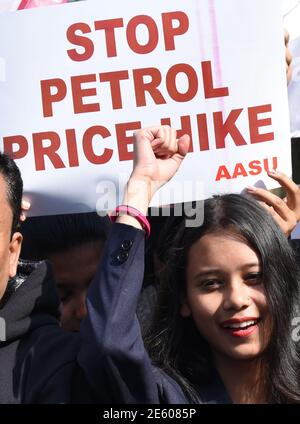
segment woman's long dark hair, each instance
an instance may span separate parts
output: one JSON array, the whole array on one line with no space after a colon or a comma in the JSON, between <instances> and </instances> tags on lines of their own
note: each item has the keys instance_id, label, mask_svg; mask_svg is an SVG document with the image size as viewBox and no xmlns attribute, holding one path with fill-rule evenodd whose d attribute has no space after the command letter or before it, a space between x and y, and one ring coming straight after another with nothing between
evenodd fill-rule
<instances>
[{"instance_id":1,"label":"woman's long dark hair","mask_svg":"<svg viewBox=\"0 0 300 424\"><path fill-rule=\"evenodd\" d=\"M162 235L164 242L168 241L171 245L162 247L164 268L162 274L157 315L152 328L146 338L145 343L153 363L175 379L181 386L191 402L201 402L197 388L209 382L213 371L213 365L209 346L194 325L192 318L181 318L180 309L185 290L185 273L188 253L191 246L205 234L222 230L232 231L242 236L257 253L261 260L263 278L267 300L272 322L272 330L270 342L264 354L264 378L268 403L285 403L300 402L299 359L297 344L292 339L292 319L299 315L298 309L299 295L299 271L292 251L285 236L271 216L259 203L251 198L233 194L213 197L202 203L204 214L203 225L196 227L186 227L184 218L176 218L178 222Z\"/></svg>"}]
</instances>

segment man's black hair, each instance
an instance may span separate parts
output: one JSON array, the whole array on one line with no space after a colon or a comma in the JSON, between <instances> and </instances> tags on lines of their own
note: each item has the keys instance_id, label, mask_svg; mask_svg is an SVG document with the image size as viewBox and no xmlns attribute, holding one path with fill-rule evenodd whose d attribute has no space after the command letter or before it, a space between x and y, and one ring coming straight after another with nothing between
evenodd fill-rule
<instances>
[{"instance_id":1,"label":"man's black hair","mask_svg":"<svg viewBox=\"0 0 300 424\"><path fill-rule=\"evenodd\" d=\"M89 242L105 241L110 227L110 220L106 217L101 217L95 213L82 213L33 217L27 218L20 228L24 238L21 255L23 259L32 260L38 260L47 259L51 254L65 250L74 246Z\"/></svg>"},{"instance_id":2,"label":"man's black hair","mask_svg":"<svg viewBox=\"0 0 300 424\"><path fill-rule=\"evenodd\" d=\"M0 173L3 177L6 183L6 187L7 199L11 208L13 216L12 227L12 235L18 229L20 221L21 208L23 189L23 183L19 169L13 159L5 153L0 152Z\"/></svg>"}]
</instances>

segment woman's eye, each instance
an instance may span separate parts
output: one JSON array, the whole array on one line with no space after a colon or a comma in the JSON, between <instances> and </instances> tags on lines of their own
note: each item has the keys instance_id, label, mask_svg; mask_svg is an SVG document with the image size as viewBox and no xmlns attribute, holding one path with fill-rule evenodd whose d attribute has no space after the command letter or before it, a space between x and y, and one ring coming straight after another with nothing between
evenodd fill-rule
<instances>
[{"instance_id":1,"label":"woman's eye","mask_svg":"<svg viewBox=\"0 0 300 424\"><path fill-rule=\"evenodd\" d=\"M219 280L215 279L210 279L212 280L207 280L202 283L202 287L205 289L211 290L219 288L222 284L223 283Z\"/></svg>"},{"instance_id":2,"label":"woman's eye","mask_svg":"<svg viewBox=\"0 0 300 424\"><path fill-rule=\"evenodd\" d=\"M256 272L258 273L250 273L245 277L245 281L249 282L249 283L254 285L255 284L261 284L262 282L262 273L260 272Z\"/></svg>"}]
</instances>

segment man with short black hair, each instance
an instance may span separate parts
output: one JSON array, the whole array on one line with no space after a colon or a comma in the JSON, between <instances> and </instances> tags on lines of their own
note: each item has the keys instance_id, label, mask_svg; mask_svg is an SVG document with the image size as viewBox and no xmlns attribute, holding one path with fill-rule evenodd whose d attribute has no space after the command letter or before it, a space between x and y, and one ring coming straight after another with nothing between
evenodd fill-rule
<instances>
[{"instance_id":1,"label":"man with short black hair","mask_svg":"<svg viewBox=\"0 0 300 424\"><path fill-rule=\"evenodd\" d=\"M6 155L0 153L0 202L1 206L0 223L0 299L2 298L6 290L9 279L15 276L22 242L22 235L17 231L19 224L19 219L21 212L22 193L23 185L19 169L14 162Z\"/></svg>"},{"instance_id":2,"label":"man with short black hair","mask_svg":"<svg viewBox=\"0 0 300 424\"><path fill-rule=\"evenodd\" d=\"M107 217L101 217L95 212L93 213L80 213L46 216L30 217L23 223L20 231L24 238L21 254L22 258L35 261L45 259L52 264L54 276L61 302L61 326L68 331L79 331L81 321L86 315L86 297L88 288L96 272L111 223Z\"/></svg>"},{"instance_id":3,"label":"man with short black hair","mask_svg":"<svg viewBox=\"0 0 300 424\"><path fill-rule=\"evenodd\" d=\"M79 352L88 347L81 345L79 334L64 332L60 326L59 319L59 300L55 287L51 270L46 262L18 262L22 240L21 234L17 231L21 208L22 192L22 181L19 170L13 160L4 154L0 153L0 204L1 208L0 221L0 318L6 333L1 335L0 346L0 403L16 404L21 403L97 403L97 397L91 388L77 359ZM88 369L91 364L83 364ZM99 354L98 360L102 361Z\"/></svg>"}]
</instances>

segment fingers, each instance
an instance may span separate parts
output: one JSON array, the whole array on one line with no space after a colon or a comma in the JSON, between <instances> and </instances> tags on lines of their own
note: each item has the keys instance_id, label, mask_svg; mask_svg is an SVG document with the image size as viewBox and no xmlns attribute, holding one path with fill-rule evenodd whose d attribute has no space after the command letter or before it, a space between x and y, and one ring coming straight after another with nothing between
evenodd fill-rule
<instances>
[{"instance_id":1,"label":"fingers","mask_svg":"<svg viewBox=\"0 0 300 424\"><path fill-rule=\"evenodd\" d=\"M286 63L288 68L290 66L292 62L292 57L293 59L291 51L287 48L286 49L285 53L286 57Z\"/></svg>"},{"instance_id":2,"label":"fingers","mask_svg":"<svg viewBox=\"0 0 300 424\"><path fill-rule=\"evenodd\" d=\"M178 144L177 153L174 154L168 157L164 164L166 168L170 171L172 176L176 173L188 151L189 148L190 138L188 135L184 135L178 140Z\"/></svg>"},{"instance_id":3,"label":"fingers","mask_svg":"<svg viewBox=\"0 0 300 424\"><path fill-rule=\"evenodd\" d=\"M184 158L188 152L190 143L190 136L186 134L185 134L178 139L177 148L177 153L175 153L172 157L173 161L174 160L180 165L181 162Z\"/></svg>"},{"instance_id":4,"label":"fingers","mask_svg":"<svg viewBox=\"0 0 300 424\"><path fill-rule=\"evenodd\" d=\"M157 157L168 157L177 152L177 147L176 130L168 126L161 126L155 135L156 136L155 140L151 143L153 150Z\"/></svg>"},{"instance_id":5,"label":"fingers","mask_svg":"<svg viewBox=\"0 0 300 424\"><path fill-rule=\"evenodd\" d=\"M150 159L149 158L153 157L153 150L151 144L152 139L153 141L153 136L150 132L150 136L146 131L140 131L134 132L134 161L135 163L143 161L147 161Z\"/></svg>"},{"instance_id":6,"label":"fingers","mask_svg":"<svg viewBox=\"0 0 300 424\"><path fill-rule=\"evenodd\" d=\"M21 211L20 218L20 222L24 222L26 219L26 215L22 212Z\"/></svg>"},{"instance_id":7,"label":"fingers","mask_svg":"<svg viewBox=\"0 0 300 424\"><path fill-rule=\"evenodd\" d=\"M284 38L285 46L286 46L288 45L290 36L288 31L285 29L284 30Z\"/></svg>"},{"instance_id":8,"label":"fingers","mask_svg":"<svg viewBox=\"0 0 300 424\"><path fill-rule=\"evenodd\" d=\"M138 157L147 155L151 155L151 149L156 157L166 159L171 157L175 154L185 156L188 150L189 146L189 136L185 135L177 139L177 134L176 130L166 125L165 126L146 128L148 129L142 129L138 131L134 134L136 146L135 147Z\"/></svg>"},{"instance_id":9,"label":"fingers","mask_svg":"<svg viewBox=\"0 0 300 424\"><path fill-rule=\"evenodd\" d=\"M171 154L176 152L177 150L176 130L175 129L170 127L171 126L161 126L155 134L155 139L152 144L152 148L154 143L155 145L155 149L157 154L162 155L165 153L167 153Z\"/></svg>"},{"instance_id":10,"label":"fingers","mask_svg":"<svg viewBox=\"0 0 300 424\"><path fill-rule=\"evenodd\" d=\"M289 83L291 81L293 74L292 55L289 49L287 47L286 49L286 71L287 83Z\"/></svg>"},{"instance_id":11,"label":"fingers","mask_svg":"<svg viewBox=\"0 0 300 424\"><path fill-rule=\"evenodd\" d=\"M297 222L293 214L288 214L284 219L270 206L263 202L260 202L263 207L267 210L267 212L271 214L273 218L277 223L285 235L288 237L296 226Z\"/></svg>"},{"instance_id":12,"label":"fingers","mask_svg":"<svg viewBox=\"0 0 300 424\"><path fill-rule=\"evenodd\" d=\"M26 212L30 209L31 205L30 202L26 201L27 200L22 199L21 209L22 207L22 209L20 217L20 221L23 222L26 220Z\"/></svg>"},{"instance_id":13,"label":"fingers","mask_svg":"<svg viewBox=\"0 0 300 424\"><path fill-rule=\"evenodd\" d=\"M278 182L282 187L286 189L288 193L292 195L296 195L299 191L298 185L294 183L291 178L290 178L285 174L276 170L269 170L267 173L269 177L270 177Z\"/></svg>"},{"instance_id":14,"label":"fingers","mask_svg":"<svg viewBox=\"0 0 300 424\"><path fill-rule=\"evenodd\" d=\"M188 152L189 150L190 140L190 136L186 134L185 134L178 139L174 138L175 142L175 145L173 145L169 148L166 150L159 151L155 151L156 156L159 158L166 159L170 159L170 158L180 163L184 158Z\"/></svg>"},{"instance_id":15,"label":"fingers","mask_svg":"<svg viewBox=\"0 0 300 424\"><path fill-rule=\"evenodd\" d=\"M292 181L288 176L281 172L272 170L268 172L268 176L277 181L286 191L287 195L285 204L286 203L289 208L295 212L297 221L300 221L300 190L297 184Z\"/></svg>"},{"instance_id":16,"label":"fingers","mask_svg":"<svg viewBox=\"0 0 300 424\"><path fill-rule=\"evenodd\" d=\"M287 30L285 30L284 33L285 50L286 66L286 70L287 82L289 83L292 77L292 56L291 52L288 47L289 39L290 38L289 34Z\"/></svg>"},{"instance_id":17,"label":"fingers","mask_svg":"<svg viewBox=\"0 0 300 424\"><path fill-rule=\"evenodd\" d=\"M250 187L247 188L248 193L253 195L258 200L264 203L264 206L269 212L280 226L282 230L285 234L290 235L291 232L295 227L300 219L300 189L288 176L281 172L272 170L273 171L268 171L268 175L275 180L286 190L287 196L284 200L269 191L260 188Z\"/></svg>"},{"instance_id":18,"label":"fingers","mask_svg":"<svg viewBox=\"0 0 300 424\"><path fill-rule=\"evenodd\" d=\"M186 134L184 135L178 139L178 151L181 156L185 157L189 150L190 142L190 136Z\"/></svg>"},{"instance_id":19,"label":"fingers","mask_svg":"<svg viewBox=\"0 0 300 424\"><path fill-rule=\"evenodd\" d=\"M22 199L22 203L21 206L23 210L28 211L30 209L31 205L32 204L24 199Z\"/></svg>"},{"instance_id":20,"label":"fingers","mask_svg":"<svg viewBox=\"0 0 300 424\"><path fill-rule=\"evenodd\" d=\"M290 209L286 203L280 198L267 190L259 188L251 187L247 188L248 193L254 196L258 200L259 200L266 209L273 217L283 231L288 237L297 224L297 220L294 211Z\"/></svg>"},{"instance_id":21,"label":"fingers","mask_svg":"<svg viewBox=\"0 0 300 424\"><path fill-rule=\"evenodd\" d=\"M252 195L258 200L259 200L272 207L280 216L285 217L289 214L289 209L286 203L280 198L276 195L267 190L260 188L252 187L248 187L247 189L248 193Z\"/></svg>"}]
</instances>

